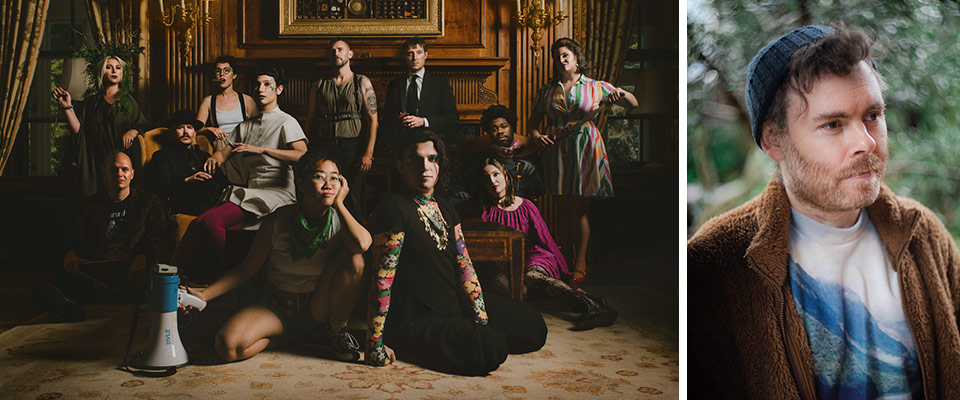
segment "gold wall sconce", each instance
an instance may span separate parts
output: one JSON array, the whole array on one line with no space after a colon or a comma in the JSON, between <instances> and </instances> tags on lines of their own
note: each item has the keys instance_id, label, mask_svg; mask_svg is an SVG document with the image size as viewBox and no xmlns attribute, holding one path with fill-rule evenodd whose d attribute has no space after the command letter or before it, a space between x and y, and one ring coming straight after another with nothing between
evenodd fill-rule
<instances>
[{"instance_id":1,"label":"gold wall sconce","mask_svg":"<svg viewBox=\"0 0 960 400\"><path fill-rule=\"evenodd\" d=\"M556 8L556 15L552 6L545 4L545 0L529 0L529 4L523 5L524 0L516 0L517 12L513 15L519 29L528 26L531 30L531 36L532 42L530 46L534 54L534 61L538 66L541 56L541 49L540 42L542 38L542 30L557 25L568 17L562 9L563 0L555 0Z\"/></svg>"},{"instance_id":2,"label":"gold wall sconce","mask_svg":"<svg viewBox=\"0 0 960 400\"><path fill-rule=\"evenodd\" d=\"M159 19L162 24L167 27L172 27L176 33L181 62L185 65L189 59L191 45L193 41L193 31L195 25L198 28L205 25L211 20L209 12L210 3L214 0L180 0L178 4L175 0L167 8L162 0L158 0L160 11ZM201 12L201 2L203 6Z\"/></svg>"}]
</instances>

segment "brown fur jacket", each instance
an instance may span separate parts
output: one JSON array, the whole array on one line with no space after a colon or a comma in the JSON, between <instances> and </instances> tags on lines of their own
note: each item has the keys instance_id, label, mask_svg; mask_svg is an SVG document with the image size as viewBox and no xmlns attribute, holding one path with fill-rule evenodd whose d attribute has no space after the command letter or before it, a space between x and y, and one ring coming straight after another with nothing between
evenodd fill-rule
<instances>
[{"instance_id":1,"label":"brown fur jacket","mask_svg":"<svg viewBox=\"0 0 960 400\"><path fill-rule=\"evenodd\" d=\"M688 241L688 373L691 398L811 399L815 398L812 356L803 323L792 300L788 275L787 257L790 222L790 204L783 185L775 175L761 194L743 205L709 221ZM926 399L960 399L960 334L957 321L960 304L960 254L950 234L933 212L913 200L896 196L884 185L876 202L866 209L887 249L887 254L897 274L904 310L916 343Z\"/></svg>"}]
</instances>

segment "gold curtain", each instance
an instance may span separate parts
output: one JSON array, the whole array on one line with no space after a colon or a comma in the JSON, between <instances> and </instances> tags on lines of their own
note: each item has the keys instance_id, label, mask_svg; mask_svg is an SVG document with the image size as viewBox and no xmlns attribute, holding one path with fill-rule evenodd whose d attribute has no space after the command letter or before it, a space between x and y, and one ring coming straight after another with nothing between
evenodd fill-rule
<instances>
[{"instance_id":1,"label":"gold curtain","mask_svg":"<svg viewBox=\"0 0 960 400\"><path fill-rule=\"evenodd\" d=\"M14 143L35 71L49 4L49 0L6 0L0 10L0 60L4 60L0 64L0 175L10 155Z\"/></svg>"},{"instance_id":2,"label":"gold curtain","mask_svg":"<svg viewBox=\"0 0 960 400\"><path fill-rule=\"evenodd\" d=\"M619 82L623 71L623 67L631 32L637 24L637 0L579 0L574 21L574 38L583 46L586 53L586 57L591 67L591 77L609 82L615 85ZM598 127L602 130L606 120L606 111L598 120Z\"/></svg>"}]
</instances>

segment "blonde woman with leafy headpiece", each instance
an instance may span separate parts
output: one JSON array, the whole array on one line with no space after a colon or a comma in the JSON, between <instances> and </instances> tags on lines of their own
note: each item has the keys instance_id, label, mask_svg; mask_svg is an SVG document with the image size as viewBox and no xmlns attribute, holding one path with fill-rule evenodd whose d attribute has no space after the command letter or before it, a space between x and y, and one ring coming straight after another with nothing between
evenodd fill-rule
<instances>
[{"instance_id":1,"label":"blonde woman with leafy headpiece","mask_svg":"<svg viewBox=\"0 0 960 400\"><path fill-rule=\"evenodd\" d=\"M149 124L136 101L125 87L132 87L131 73L125 77L126 61L119 56L107 55L100 62L90 64L99 67L99 72L93 80L93 89L88 91L86 98L75 105L69 92L58 86L52 93L66 117L70 131L78 135L79 140L78 163L82 196L89 196L105 188L102 171L104 161L109 154L124 152L134 161L134 166L139 168L138 161L141 157L138 137L149 128ZM88 76L92 68L88 68Z\"/></svg>"}]
</instances>

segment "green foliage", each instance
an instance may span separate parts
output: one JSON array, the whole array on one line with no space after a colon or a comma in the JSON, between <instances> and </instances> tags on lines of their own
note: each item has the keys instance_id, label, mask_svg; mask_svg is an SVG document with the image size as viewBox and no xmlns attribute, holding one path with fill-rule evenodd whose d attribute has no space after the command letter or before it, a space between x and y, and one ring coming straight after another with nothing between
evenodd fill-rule
<instances>
[{"instance_id":1,"label":"green foliage","mask_svg":"<svg viewBox=\"0 0 960 400\"><path fill-rule=\"evenodd\" d=\"M65 123L54 123L52 127L53 142L51 148L51 169L56 174L61 176L66 174L66 170L71 167L70 160L76 160L78 151L75 138L69 131ZM47 82L48 87L43 92L52 92L63 73L63 59L57 59L51 61L51 74L53 78ZM48 104L50 115L60 115L59 103L54 99L49 97Z\"/></svg>"},{"instance_id":2,"label":"green foliage","mask_svg":"<svg viewBox=\"0 0 960 400\"><path fill-rule=\"evenodd\" d=\"M145 51L145 47L139 46L141 34L137 31L133 31L130 36L132 43L108 42L101 42L94 40L86 40L81 48L74 53L75 57L84 58L87 63L85 73L88 83L88 88L84 97L91 97L97 94L99 82L102 78L101 70L103 61L110 57L118 57L127 63L120 85L120 95L117 104L118 109L123 110L129 106L127 100L128 96L132 96L135 90L133 83L138 75L137 58Z\"/></svg>"},{"instance_id":3,"label":"green foliage","mask_svg":"<svg viewBox=\"0 0 960 400\"><path fill-rule=\"evenodd\" d=\"M689 5L688 17L688 140L694 144L697 131L709 136L708 147L709 161L693 159L688 167L699 170L698 162L710 162L716 170L721 183L735 179L742 164L731 160L743 159L747 151L759 151L751 140L745 140L748 123L742 117L730 118L730 113L716 112L728 108L743 110L743 90L748 62L763 45L796 27L812 23L829 25L841 22L850 27L874 33L877 40L874 58L889 87L885 95L891 155L886 181L898 194L915 198L939 214L956 238L960 232L960 200L956 195L960 187L960 167L956 161L960 158L960 143L955 139L960 128L960 62L960 11L956 2L854 0L841 2L836 0L806 1L735 1L705 1ZM687 174L690 183L697 183L701 177ZM737 134L742 139L726 139Z\"/></svg>"}]
</instances>

